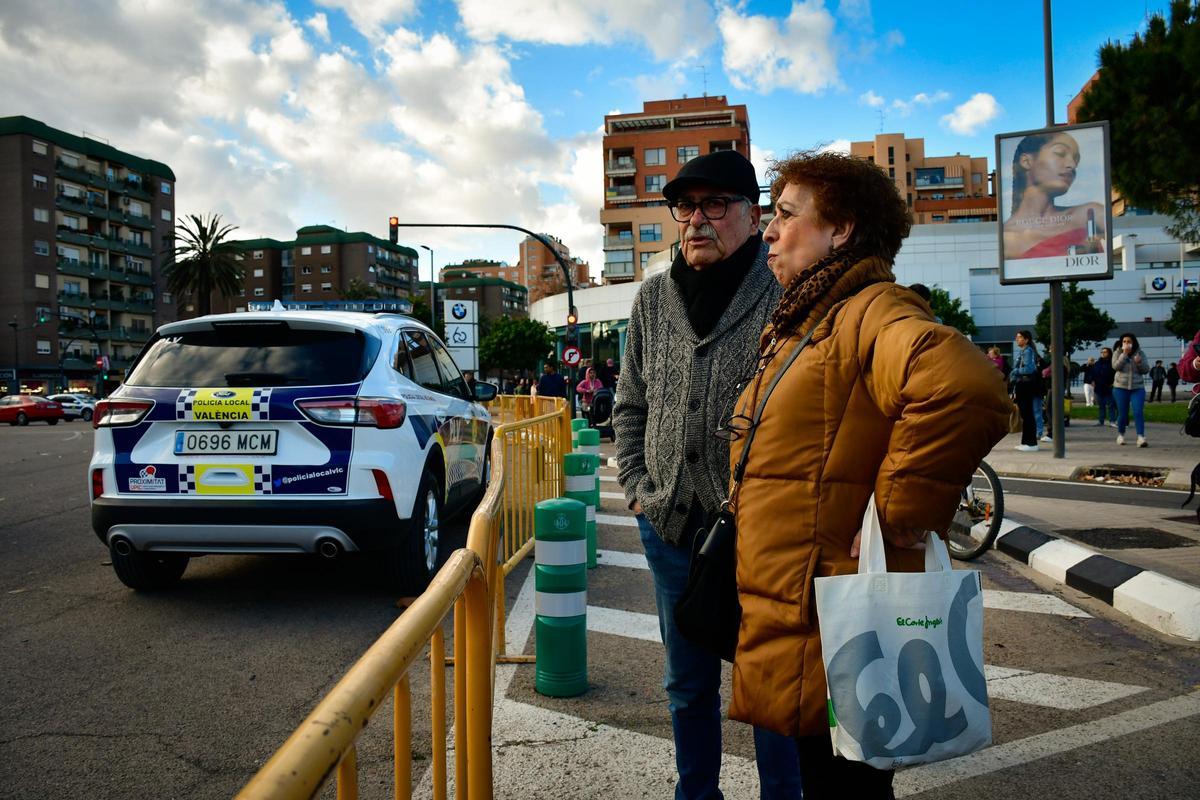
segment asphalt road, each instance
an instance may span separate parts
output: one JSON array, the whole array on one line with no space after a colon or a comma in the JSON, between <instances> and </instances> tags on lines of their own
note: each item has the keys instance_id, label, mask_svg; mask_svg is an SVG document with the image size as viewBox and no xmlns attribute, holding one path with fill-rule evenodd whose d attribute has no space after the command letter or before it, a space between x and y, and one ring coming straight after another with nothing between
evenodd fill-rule
<instances>
[{"instance_id":1,"label":"asphalt road","mask_svg":"<svg viewBox=\"0 0 1200 800\"><path fill-rule=\"evenodd\" d=\"M1002 476L1002 484L1006 497L1013 495L1048 498L1084 503L1113 503L1150 508L1179 509L1189 493L1184 491L1093 483Z\"/></svg>"},{"instance_id":2,"label":"asphalt road","mask_svg":"<svg viewBox=\"0 0 1200 800\"><path fill-rule=\"evenodd\" d=\"M377 565L365 558L329 563L307 558L212 557L194 560L177 590L140 595L119 584L88 522L86 471L92 430L79 422L55 427L0 428L0 671L0 795L25 798L231 797L399 612ZM897 794L925 798L1034 797L1089 800L1098 792L1132 798L1192 798L1200 778L1200 649L1143 629L1095 600L1040 577L996 552L978 560L990 602L984 633L997 745L946 770L920 767L897 776ZM636 565L641 548L622 502L608 496L601 504L600 547L610 553L590 575L589 692L578 699L551 699L535 693L533 666L500 667L496 730L497 798L668 798L671 794L670 737L649 573ZM380 797L390 794L390 710L385 707L361 741L362 795ZM752 741L745 725L725 722L727 797L755 797ZM533 652L523 604L529 602L527 563L509 577L511 651ZM428 758L428 670L422 666L413 673L417 768ZM466 532L461 518L453 528L460 543ZM616 492L616 484L606 479L601 491Z\"/></svg>"}]
</instances>

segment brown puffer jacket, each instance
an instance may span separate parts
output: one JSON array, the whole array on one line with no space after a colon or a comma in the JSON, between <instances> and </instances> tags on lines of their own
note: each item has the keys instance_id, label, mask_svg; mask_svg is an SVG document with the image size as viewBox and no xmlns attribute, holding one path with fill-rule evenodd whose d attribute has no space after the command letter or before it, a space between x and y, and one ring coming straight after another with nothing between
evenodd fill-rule
<instances>
[{"instance_id":1,"label":"brown puffer jacket","mask_svg":"<svg viewBox=\"0 0 1200 800\"><path fill-rule=\"evenodd\" d=\"M784 375L767 403L735 504L737 523L737 579L743 612L735 661L730 717L789 735L815 735L827 730L826 692L812 578L857 572L857 560L849 556L851 541L859 529L869 497L874 491L885 535L894 528L946 531L961 493L978 463L1006 433L1010 406L1004 380L986 356L956 330L936 323L928 306L912 292L891 282L874 283L835 305L816 329L812 342ZM923 570L923 552L886 546L889 570ZM764 390L800 339L797 335L782 341L760 380ZM830 295L844 298L856 277L847 274ZM750 417L751 384L738 402L738 411ZM818 307L800 329L806 332L827 309ZM731 464L736 465L741 450L736 441L731 448Z\"/></svg>"}]
</instances>

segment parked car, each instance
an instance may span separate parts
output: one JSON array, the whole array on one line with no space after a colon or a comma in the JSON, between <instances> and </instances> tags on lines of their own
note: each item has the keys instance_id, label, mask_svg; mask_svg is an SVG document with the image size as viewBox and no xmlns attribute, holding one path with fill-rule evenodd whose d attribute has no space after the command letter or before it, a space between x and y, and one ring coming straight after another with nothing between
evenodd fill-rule
<instances>
[{"instance_id":1,"label":"parked car","mask_svg":"<svg viewBox=\"0 0 1200 800\"><path fill-rule=\"evenodd\" d=\"M7 422L11 425L18 425L23 426L32 421L44 421L51 425L56 425L64 416L63 408L59 403L39 396L31 395L8 395L0 399L0 423Z\"/></svg>"},{"instance_id":2,"label":"parked car","mask_svg":"<svg viewBox=\"0 0 1200 800\"><path fill-rule=\"evenodd\" d=\"M495 385L479 383L473 396L442 342L427 326L401 315L282 310L208 316L162 325L130 369L126 382L96 406L94 454L89 468L93 531L109 549L119 580L137 590L164 588L180 578L191 555L313 553L331 558L355 551L378 551L399 592L421 592L444 557L441 530L446 515L471 504L484 493L489 472L490 415L480 403L496 396Z\"/></svg>"},{"instance_id":3,"label":"parked car","mask_svg":"<svg viewBox=\"0 0 1200 800\"><path fill-rule=\"evenodd\" d=\"M69 420L74 419L82 419L89 422L93 417L96 401L89 396L65 393L61 394L50 395L47 399L57 402L62 406L65 418Z\"/></svg>"}]
</instances>

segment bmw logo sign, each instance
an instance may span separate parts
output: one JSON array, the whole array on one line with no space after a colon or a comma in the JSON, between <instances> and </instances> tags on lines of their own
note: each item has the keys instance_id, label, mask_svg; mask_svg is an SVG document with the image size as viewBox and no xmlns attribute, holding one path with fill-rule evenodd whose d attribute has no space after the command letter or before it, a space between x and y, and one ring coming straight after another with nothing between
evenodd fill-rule
<instances>
[{"instance_id":1,"label":"bmw logo sign","mask_svg":"<svg viewBox=\"0 0 1200 800\"><path fill-rule=\"evenodd\" d=\"M222 399L226 399L231 398L236 396L236 392L229 390L221 390L213 393L214 398Z\"/></svg>"},{"instance_id":2,"label":"bmw logo sign","mask_svg":"<svg viewBox=\"0 0 1200 800\"><path fill-rule=\"evenodd\" d=\"M1155 291L1162 291L1168 286L1166 281L1163 277L1159 276L1152 279L1152 285Z\"/></svg>"},{"instance_id":3,"label":"bmw logo sign","mask_svg":"<svg viewBox=\"0 0 1200 800\"><path fill-rule=\"evenodd\" d=\"M464 319L467 315L467 309L463 303L456 303L451 310L454 318L460 320Z\"/></svg>"}]
</instances>

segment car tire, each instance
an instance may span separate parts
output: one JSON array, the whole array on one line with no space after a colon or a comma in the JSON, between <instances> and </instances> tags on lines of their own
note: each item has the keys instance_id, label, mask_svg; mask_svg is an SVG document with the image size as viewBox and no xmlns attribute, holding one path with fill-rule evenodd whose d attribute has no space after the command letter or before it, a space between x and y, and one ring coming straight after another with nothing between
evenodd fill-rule
<instances>
[{"instance_id":1,"label":"car tire","mask_svg":"<svg viewBox=\"0 0 1200 800\"><path fill-rule=\"evenodd\" d=\"M81 413L81 419L87 422L90 422L93 416L92 410L85 408Z\"/></svg>"},{"instance_id":2,"label":"car tire","mask_svg":"<svg viewBox=\"0 0 1200 800\"><path fill-rule=\"evenodd\" d=\"M47 420L47 423L52 426L57 425L60 419L56 418L52 418Z\"/></svg>"},{"instance_id":3,"label":"car tire","mask_svg":"<svg viewBox=\"0 0 1200 800\"><path fill-rule=\"evenodd\" d=\"M422 473L414 506L407 530L401 543L387 552L386 561L389 580L393 587L404 595L415 596L424 591L442 561L441 544L441 524L444 520L443 495L440 481L427 467Z\"/></svg>"},{"instance_id":4,"label":"car tire","mask_svg":"<svg viewBox=\"0 0 1200 800\"><path fill-rule=\"evenodd\" d=\"M189 562L189 557L184 555L147 553L133 550L123 556L114 548L110 547L111 562L116 575L127 587L139 591L152 591L165 589L176 583L182 576Z\"/></svg>"},{"instance_id":5,"label":"car tire","mask_svg":"<svg viewBox=\"0 0 1200 800\"><path fill-rule=\"evenodd\" d=\"M15 419L15 424L21 426L27 426L29 421L27 415L23 412L18 412Z\"/></svg>"}]
</instances>

